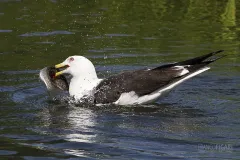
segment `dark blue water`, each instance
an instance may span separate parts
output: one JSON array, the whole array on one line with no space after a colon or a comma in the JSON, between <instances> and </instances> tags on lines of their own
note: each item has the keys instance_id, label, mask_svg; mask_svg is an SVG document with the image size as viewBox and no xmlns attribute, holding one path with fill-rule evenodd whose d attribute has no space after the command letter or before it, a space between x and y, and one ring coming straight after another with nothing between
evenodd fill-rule
<instances>
[{"instance_id":1,"label":"dark blue water","mask_svg":"<svg viewBox=\"0 0 240 160\"><path fill-rule=\"evenodd\" d=\"M163 0L158 2L104 1L47 1L43 2L11 1L0 1L0 117L0 159L48 160L67 159L71 160L80 159L208 159L240 159L240 108L240 96L239 21L236 17L240 15L235 11L240 4L236 0L221 1L182 1L172 2ZM70 104L66 102L52 101L49 97L44 85L39 79L39 70L47 66L55 65L71 55L83 55L91 59L96 67L99 77L106 77L127 70L140 69L147 66L153 67L170 62L175 62L220 49L224 49L227 56L211 65L210 70L181 84L167 96L150 105L127 106L85 106Z\"/></svg>"}]
</instances>

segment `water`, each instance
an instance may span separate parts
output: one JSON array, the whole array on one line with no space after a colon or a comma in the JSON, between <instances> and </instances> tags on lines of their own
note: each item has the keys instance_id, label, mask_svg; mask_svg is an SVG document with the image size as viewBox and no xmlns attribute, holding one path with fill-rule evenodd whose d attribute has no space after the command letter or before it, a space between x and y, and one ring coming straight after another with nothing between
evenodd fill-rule
<instances>
[{"instance_id":1,"label":"water","mask_svg":"<svg viewBox=\"0 0 240 160\"><path fill-rule=\"evenodd\" d=\"M240 69L239 46L240 42L239 33L240 29L237 8L240 7L240 2L235 0L219 1L215 0L193 1L132 1L54 1L22 1L2 0L0 4L0 85L0 159L24 159L28 160L57 159L168 159L240 159L239 139L240 135L239 121L240 113ZM62 62L69 55L83 55L91 59L95 65L100 77L105 77L126 70L140 69L147 66L152 67L162 64L186 59L223 48L228 56L211 65L212 69L186 82L178 87L165 98L158 100L155 104L140 106L123 106L89 107L77 106L54 102L49 99L44 85L40 82L38 74L40 69Z\"/></svg>"}]
</instances>

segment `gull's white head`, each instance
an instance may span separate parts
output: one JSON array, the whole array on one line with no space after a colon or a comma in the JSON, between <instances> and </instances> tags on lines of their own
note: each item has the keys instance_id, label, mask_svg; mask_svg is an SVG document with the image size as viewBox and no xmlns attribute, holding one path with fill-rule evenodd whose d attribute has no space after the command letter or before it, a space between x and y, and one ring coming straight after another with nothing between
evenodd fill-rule
<instances>
[{"instance_id":1,"label":"gull's white head","mask_svg":"<svg viewBox=\"0 0 240 160\"><path fill-rule=\"evenodd\" d=\"M58 76L62 74L69 74L73 76L73 78L93 79L97 78L97 77L94 65L93 66L92 62L85 57L81 56L70 56L63 62L59 64L55 65L55 68L60 68L65 67L65 69L61 71L56 73L55 76Z\"/></svg>"}]
</instances>

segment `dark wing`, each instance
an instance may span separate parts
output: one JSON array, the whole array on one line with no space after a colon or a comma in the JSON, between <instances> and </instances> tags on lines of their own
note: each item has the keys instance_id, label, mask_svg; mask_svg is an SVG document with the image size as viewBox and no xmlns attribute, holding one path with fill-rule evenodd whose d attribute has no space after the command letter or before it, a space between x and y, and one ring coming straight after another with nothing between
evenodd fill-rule
<instances>
[{"instance_id":1,"label":"dark wing","mask_svg":"<svg viewBox=\"0 0 240 160\"><path fill-rule=\"evenodd\" d=\"M96 91L94 95L95 99L95 103L111 103L117 101L122 93L125 93L133 91L139 96L142 96L153 92L171 83L183 78L188 75L204 67L208 64L222 57L209 60L206 60L210 57L223 51L218 51L216 52L210 53L206 55L176 63L164 65L158 67L150 70L141 70L124 72L114 76L107 78L100 82L100 84L96 87ZM187 69L190 72L186 74L182 74L182 72Z\"/></svg>"},{"instance_id":2,"label":"dark wing","mask_svg":"<svg viewBox=\"0 0 240 160\"><path fill-rule=\"evenodd\" d=\"M220 50L218 51L209 53L198 57L194 58L179 62L175 63L168 64L159 66L160 67L154 68L157 69L166 68L176 66L180 66L193 65L204 64L202 63L208 64L212 62L216 61L216 60L221 58L225 56L222 56L208 60L208 58L209 58L219 53L224 51L225 50Z\"/></svg>"},{"instance_id":3,"label":"dark wing","mask_svg":"<svg viewBox=\"0 0 240 160\"><path fill-rule=\"evenodd\" d=\"M139 96L142 96L151 93L164 86L168 84L175 79L178 78L183 69L177 69L173 67L168 67L170 68L166 68L157 70L141 70L125 72L108 78L103 80L96 88L95 98L95 102L104 104L105 103L111 103L117 101L122 93L125 93L133 91Z\"/></svg>"}]
</instances>

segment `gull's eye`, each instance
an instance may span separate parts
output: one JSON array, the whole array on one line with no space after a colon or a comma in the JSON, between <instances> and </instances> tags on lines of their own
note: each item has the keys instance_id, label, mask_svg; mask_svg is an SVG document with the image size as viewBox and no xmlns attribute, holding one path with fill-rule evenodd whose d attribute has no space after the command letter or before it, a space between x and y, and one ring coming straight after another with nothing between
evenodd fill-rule
<instances>
[{"instance_id":1,"label":"gull's eye","mask_svg":"<svg viewBox=\"0 0 240 160\"><path fill-rule=\"evenodd\" d=\"M71 62L75 60L73 59L75 58L71 57L69 58L69 62Z\"/></svg>"}]
</instances>

